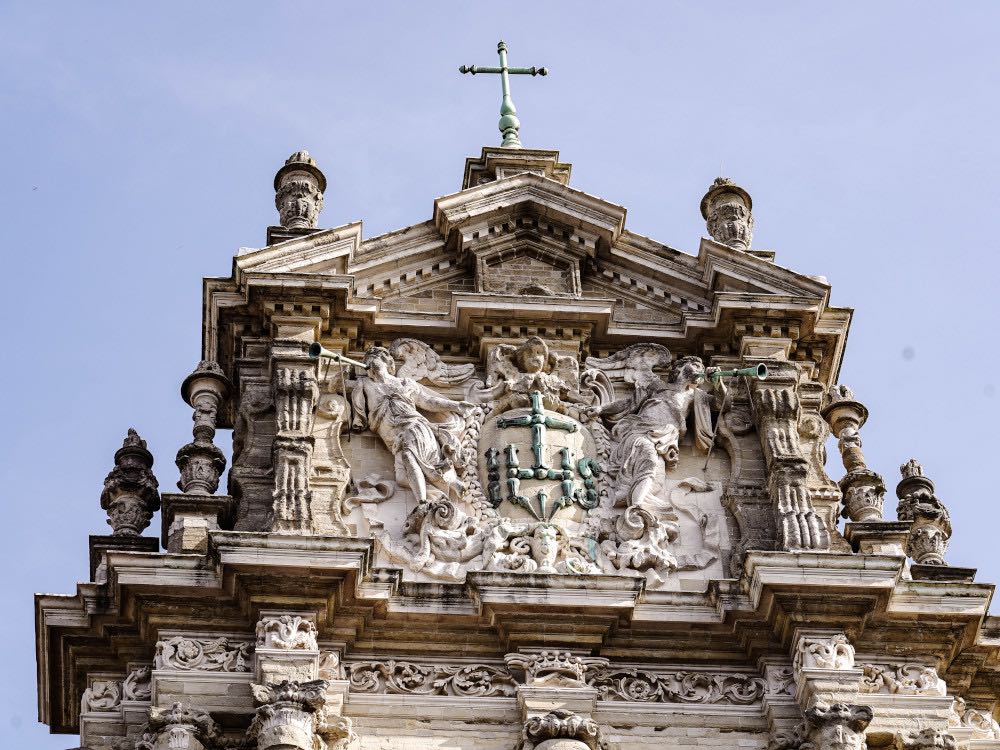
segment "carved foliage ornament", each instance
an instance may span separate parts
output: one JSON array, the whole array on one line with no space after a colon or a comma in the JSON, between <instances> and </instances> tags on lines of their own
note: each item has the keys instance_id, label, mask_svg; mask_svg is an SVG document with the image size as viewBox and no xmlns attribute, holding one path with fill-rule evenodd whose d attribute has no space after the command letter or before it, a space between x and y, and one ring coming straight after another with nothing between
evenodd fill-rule
<instances>
[{"instance_id":1,"label":"carved foliage ornament","mask_svg":"<svg viewBox=\"0 0 1000 750\"><path fill-rule=\"evenodd\" d=\"M768 750L811 750L818 748L825 750L864 750L866 746L865 730L873 717L873 710L867 706L838 703L832 704L818 703L805 712L806 721L790 730L776 733L772 738L768 746Z\"/></svg>"},{"instance_id":2,"label":"carved foliage ornament","mask_svg":"<svg viewBox=\"0 0 1000 750\"><path fill-rule=\"evenodd\" d=\"M907 695L946 695L946 684L938 675L936 669L919 664L886 665L866 664L863 668L864 675L860 684L860 693L883 693Z\"/></svg>"},{"instance_id":3,"label":"carved foliage ornament","mask_svg":"<svg viewBox=\"0 0 1000 750\"><path fill-rule=\"evenodd\" d=\"M408 694L471 697L512 697L515 693L516 682L505 668L482 665L437 666L416 664L412 662L391 660L384 662L357 662L346 665L351 690L355 692L386 694Z\"/></svg>"},{"instance_id":4,"label":"carved foliage ornament","mask_svg":"<svg viewBox=\"0 0 1000 750\"><path fill-rule=\"evenodd\" d=\"M317 635L317 628L313 622L300 616L284 615L275 617L264 617L257 623L256 630L257 648L268 648L288 650L300 649L307 650L318 650Z\"/></svg>"},{"instance_id":5,"label":"carved foliage ornament","mask_svg":"<svg viewBox=\"0 0 1000 750\"><path fill-rule=\"evenodd\" d=\"M151 671L150 667L146 666L131 671L125 679L123 683L123 699L131 701L149 701L151 698Z\"/></svg>"},{"instance_id":6,"label":"carved foliage ornament","mask_svg":"<svg viewBox=\"0 0 1000 750\"><path fill-rule=\"evenodd\" d=\"M803 669L845 670L854 668L855 650L848 640L846 635L841 633L828 636L805 634L799 639L794 660L794 667L797 672Z\"/></svg>"},{"instance_id":7,"label":"carved foliage ornament","mask_svg":"<svg viewBox=\"0 0 1000 750\"><path fill-rule=\"evenodd\" d=\"M247 672L250 668L249 663L253 648L250 643L238 641L232 642L224 637L213 639L204 639L176 636L157 642L154 665L156 669L189 671L189 670L227 672Z\"/></svg>"},{"instance_id":8,"label":"carved foliage ornament","mask_svg":"<svg viewBox=\"0 0 1000 750\"><path fill-rule=\"evenodd\" d=\"M1000 726L989 712L968 706L965 700L960 697L955 697L948 725L955 727L969 728L973 730L973 739L983 739L1000 740Z\"/></svg>"},{"instance_id":9,"label":"carved foliage ornament","mask_svg":"<svg viewBox=\"0 0 1000 750\"><path fill-rule=\"evenodd\" d=\"M634 701L664 703L717 704L748 705L760 701L766 690L766 684L763 678L740 674L713 674L685 671L673 673L659 674L637 669L598 669L587 676L586 683L597 689L601 700Z\"/></svg>"}]
</instances>

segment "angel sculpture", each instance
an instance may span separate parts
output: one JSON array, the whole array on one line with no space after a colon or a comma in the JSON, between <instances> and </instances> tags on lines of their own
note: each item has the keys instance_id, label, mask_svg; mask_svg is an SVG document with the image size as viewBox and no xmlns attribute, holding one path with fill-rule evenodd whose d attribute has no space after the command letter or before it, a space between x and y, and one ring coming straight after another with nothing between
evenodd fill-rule
<instances>
[{"instance_id":1,"label":"angel sculpture","mask_svg":"<svg viewBox=\"0 0 1000 750\"><path fill-rule=\"evenodd\" d=\"M605 358L587 358L586 365L610 373L620 373L634 388L632 395L592 409L593 413L612 425L611 434L614 447L610 458L611 472L617 475L615 502L616 507L632 506L655 507L656 503L652 495L658 466L663 462L668 470L677 464L679 456L679 441L686 435L688 415L694 411L695 443L700 450L708 451L713 435L711 409L720 407L726 392L720 380L715 381L712 393L699 389L699 385L717 368L705 368L700 358L689 356L674 361L669 349L657 344L635 344ZM653 370L668 368L666 380Z\"/></svg>"},{"instance_id":2,"label":"angel sculpture","mask_svg":"<svg viewBox=\"0 0 1000 750\"><path fill-rule=\"evenodd\" d=\"M367 377L358 381L351 396L354 411L353 428L359 430L369 428L378 435L393 455L396 482L409 488L420 505L429 502L435 489L450 498L457 498L465 488L455 472L454 460L458 450L458 441L454 434L457 420L431 421L422 411L439 418L447 415L464 416L476 407L467 401L456 401L440 396L406 375L410 374L436 382L435 378L462 380L462 375L444 365L429 347L412 338L393 342L394 350L418 355L414 360L404 359L397 372L396 362L390 350L379 346L371 347L366 353Z\"/></svg>"},{"instance_id":3,"label":"angel sculpture","mask_svg":"<svg viewBox=\"0 0 1000 750\"><path fill-rule=\"evenodd\" d=\"M592 394L580 393L579 364L575 358L552 352L546 342L538 336L532 336L519 346L504 344L495 347L489 354L487 364L487 378L485 387L471 392L468 397L477 404L498 401L497 407L498 411L530 404L530 392L541 392L545 408L562 411L567 403L588 404L592 402Z\"/></svg>"}]
</instances>

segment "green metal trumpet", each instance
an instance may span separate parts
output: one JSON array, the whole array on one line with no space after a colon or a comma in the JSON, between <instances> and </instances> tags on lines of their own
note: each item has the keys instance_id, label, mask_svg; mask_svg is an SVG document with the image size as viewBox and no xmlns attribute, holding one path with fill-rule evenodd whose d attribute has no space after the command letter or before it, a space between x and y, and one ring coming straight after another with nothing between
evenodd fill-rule
<instances>
[{"instance_id":1,"label":"green metal trumpet","mask_svg":"<svg viewBox=\"0 0 1000 750\"><path fill-rule=\"evenodd\" d=\"M757 365L738 369L721 370L714 372L709 375L709 379L715 381L721 379L722 377L741 376L753 377L762 381L766 379L768 375L768 370L765 364L759 362Z\"/></svg>"},{"instance_id":2,"label":"green metal trumpet","mask_svg":"<svg viewBox=\"0 0 1000 750\"><path fill-rule=\"evenodd\" d=\"M367 369L368 365L363 362L341 355L325 348L320 343L316 342L311 344L308 350L308 356L312 359L317 360L321 358L328 358L340 363L346 363Z\"/></svg>"}]
</instances>

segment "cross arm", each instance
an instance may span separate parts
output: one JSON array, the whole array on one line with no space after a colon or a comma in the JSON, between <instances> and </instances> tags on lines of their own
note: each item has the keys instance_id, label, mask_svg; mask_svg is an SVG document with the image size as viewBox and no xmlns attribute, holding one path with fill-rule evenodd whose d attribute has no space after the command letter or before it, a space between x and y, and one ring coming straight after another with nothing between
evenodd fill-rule
<instances>
[{"instance_id":1,"label":"cross arm","mask_svg":"<svg viewBox=\"0 0 1000 750\"><path fill-rule=\"evenodd\" d=\"M505 68L497 67L478 66L474 65L468 66L464 65L458 69L462 74L469 73L474 75L480 73L501 74ZM533 67L529 68L506 68L507 74L524 74L534 76L540 75L545 77L549 72L547 68L543 67Z\"/></svg>"}]
</instances>

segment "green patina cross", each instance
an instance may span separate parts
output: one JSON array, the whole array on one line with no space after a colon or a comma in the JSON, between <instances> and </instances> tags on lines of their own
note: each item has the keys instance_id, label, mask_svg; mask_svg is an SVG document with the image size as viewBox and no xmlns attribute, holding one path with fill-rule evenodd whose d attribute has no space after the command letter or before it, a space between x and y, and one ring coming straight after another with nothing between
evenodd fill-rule
<instances>
[{"instance_id":1,"label":"green patina cross","mask_svg":"<svg viewBox=\"0 0 1000 750\"><path fill-rule=\"evenodd\" d=\"M572 450L568 447L560 448L560 468L550 468L545 462L546 428L573 433L578 429L575 423L545 414L542 393L534 390L530 395L532 412L522 416L497 419L497 426L501 429L518 426L531 428L534 463L530 468L522 468L519 463L517 447L511 444L504 449L507 479L508 499L511 503L526 508L538 521L548 521L560 509L576 502L588 511L599 503L594 478L602 472L595 459L584 457L577 462L577 470L584 482L585 489L574 491ZM546 479L560 482L562 495L550 505L548 492L543 488L536 490L536 504L519 492L521 479ZM490 499L495 508L503 499L500 481L499 451L494 447L486 451Z\"/></svg>"},{"instance_id":2,"label":"green patina cross","mask_svg":"<svg viewBox=\"0 0 1000 750\"><path fill-rule=\"evenodd\" d=\"M469 73L474 75L480 73L499 74L501 78L502 90L502 103L500 113L499 129L503 136L502 147L517 148L522 147L518 134L520 122L516 115L516 109L511 98L509 80L508 76L512 74L539 75L544 76L548 74L548 69L544 67L518 68L512 68L508 66L506 57L507 49L505 42L501 40L497 48L500 60L500 67L469 66L463 65L459 69L462 74Z\"/></svg>"}]
</instances>

